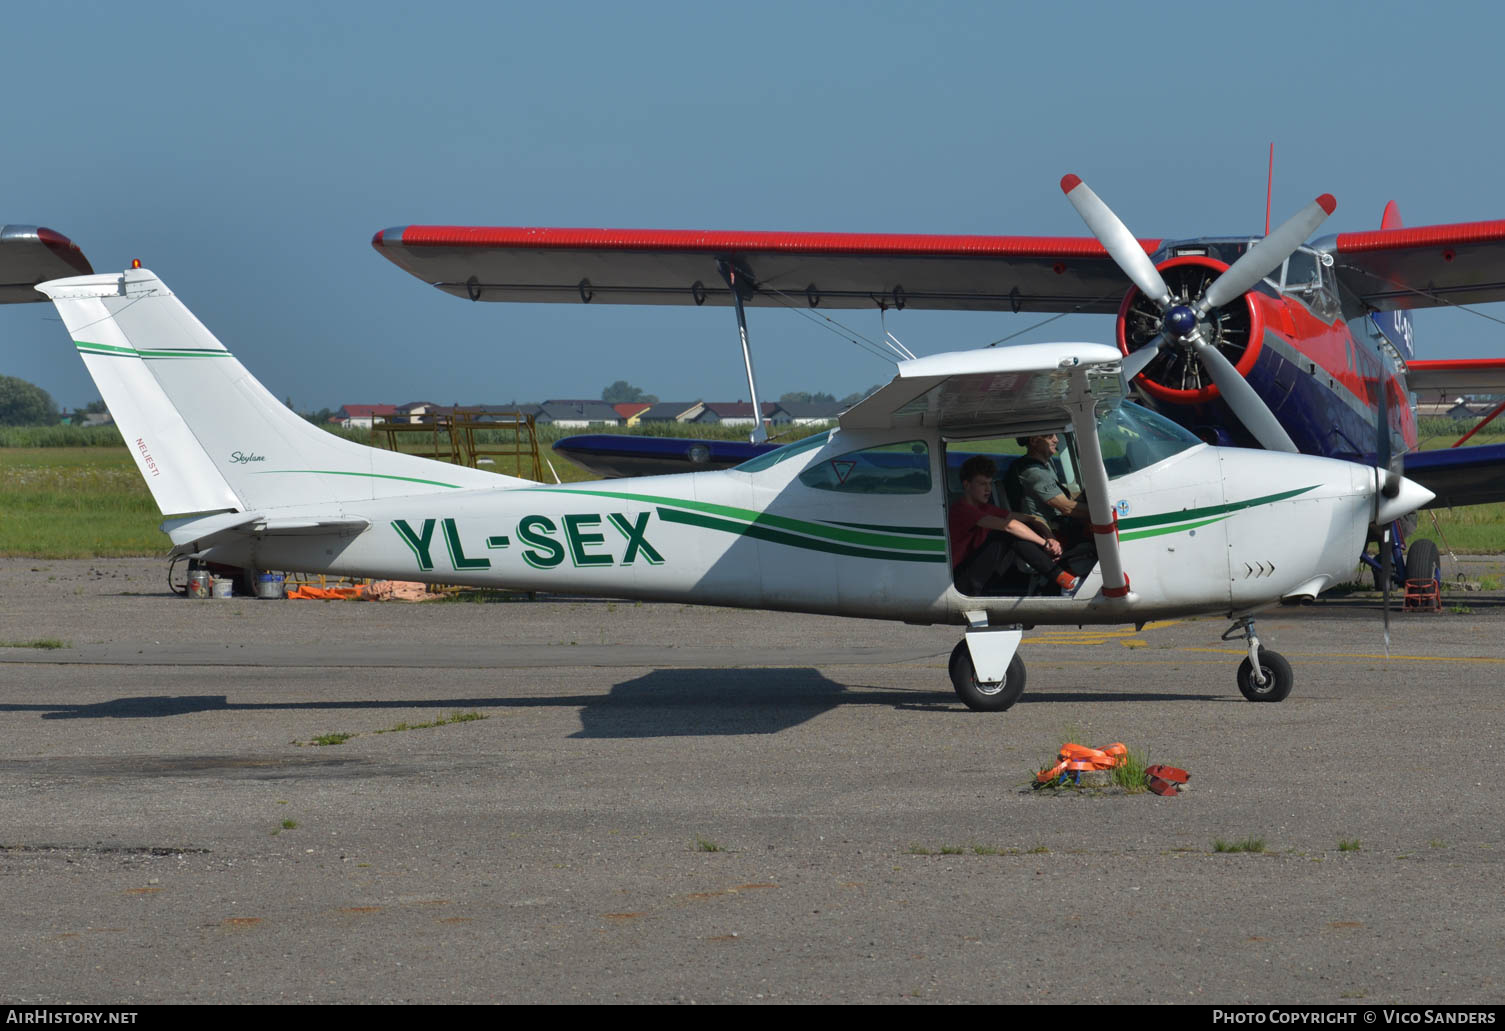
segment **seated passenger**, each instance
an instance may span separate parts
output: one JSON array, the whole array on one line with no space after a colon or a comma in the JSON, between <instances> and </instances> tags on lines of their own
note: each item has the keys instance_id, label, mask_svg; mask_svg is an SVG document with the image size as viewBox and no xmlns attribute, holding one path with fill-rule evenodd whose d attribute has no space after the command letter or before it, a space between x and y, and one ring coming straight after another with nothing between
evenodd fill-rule
<instances>
[{"instance_id":1,"label":"seated passenger","mask_svg":"<svg viewBox=\"0 0 1505 1031\"><path fill-rule=\"evenodd\" d=\"M1004 493L1011 507L1020 514L1039 518L1048 525L1056 526L1066 519L1084 527L1090 519L1085 499L1071 497L1064 482L1060 480L1050 460L1059 451L1059 439L1055 433L1016 439L1017 443L1026 448L1026 454L1013 462L1003 477Z\"/></svg>"},{"instance_id":2,"label":"seated passenger","mask_svg":"<svg viewBox=\"0 0 1505 1031\"><path fill-rule=\"evenodd\" d=\"M990 581L1008 571L1011 559L1016 557L1035 573L1055 583L1067 594L1079 587L1080 579L1055 563L1063 555L1060 542L1031 528L1027 523L989 502L996 465L988 456L976 455L964 462L959 472L964 496L950 507L949 526L955 585L966 595L979 595L987 592Z\"/></svg>"}]
</instances>

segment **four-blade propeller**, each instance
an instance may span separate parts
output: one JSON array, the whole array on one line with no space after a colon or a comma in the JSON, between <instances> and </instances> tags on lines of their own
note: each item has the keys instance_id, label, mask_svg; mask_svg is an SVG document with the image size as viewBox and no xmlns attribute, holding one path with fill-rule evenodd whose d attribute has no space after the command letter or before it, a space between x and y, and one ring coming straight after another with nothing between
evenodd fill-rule
<instances>
[{"instance_id":1,"label":"four-blade propeller","mask_svg":"<svg viewBox=\"0 0 1505 1031\"><path fill-rule=\"evenodd\" d=\"M1294 452L1298 449L1260 396L1202 330L1209 312L1243 295L1298 248L1337 206L1332 195L1323 194L1243 254L1190 304L1178 303L1138 241L1112 210L1076 175L1066 175L1060 185L1082 219L1134 285L1157 305L1164 316L1160 337L1129 355L1122 365L1126 380L1135 377L1167 346L1179 346L1194 354L1205 368L1233 413L1266 449Z\"/></svg>"}]
</instances>

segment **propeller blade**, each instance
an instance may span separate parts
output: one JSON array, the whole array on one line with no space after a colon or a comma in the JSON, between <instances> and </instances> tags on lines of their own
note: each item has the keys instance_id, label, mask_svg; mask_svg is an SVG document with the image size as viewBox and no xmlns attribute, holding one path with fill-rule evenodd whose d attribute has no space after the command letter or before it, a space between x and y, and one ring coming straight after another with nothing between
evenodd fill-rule
<instances>
[{"instance_id":1,"label":"propeller blade","mask_svg":"<svg viewBox=\"0 0 1505 1031\"><path fill-rule=\"evenodd\" d=\"M1388 659L1390 644L1390 592L1393 573L1393 565L1391 541L1391 527L1387 524L1381 533L1380 550L1381 548L1383 631L1385 651Z\"/></svg>"},{"instance_id":2,"label":"propeller blade","mask_svg":"<svg viewBox=\"0 0 1505 1031\"><path fill-rule=\"evenodd\" d=\"M1387 383L1382 383L1381 396L1378 411L1377 441L1378 453L1378 464L1385 472L1383 483L1376 497L1376 506L1380 503L1379 498L1394 499L1400 491L1402 456L1393 454L1389 421L1389 392Z\"/></svg>"},{"instance_id":3,"label":"propeller blade","mask_svg":"<svg viewBox=\"0 0 1505 1031\"><path fill-rule=\"evenodd\" d=\"M1159 355L1161 349L1169 342L1167 336L1162 333L1153 342L1145 344L1125 357L1122 363L1122 374L1126 383L1133 380L1152 361Z\"/></svg>"},{"instance_id":4,"label":"propeller blade","mask_svg":"<svg viewBox=\"0 0 1505 1031\"><path fill-rule=\"evenodd\" d=\"M1066 175L1061 181L1061 188L1087 226L1130 280L1163 311L1170 307L1171 295L1159 272L1131 232L1109 207L1076 175Z\"/></svg>"},{"instance_id":5,"label":"propeller blade","mask_svg":"<svg viewBox=\"0 0 1505 1031\"><path fill-rule=\"evenodd\" d=\"M1279 265L1305 241L1336 207L1336 200L1329 194L1323 194L1280 226L1275 231L1253 245L1210 286L1196 308L1198 317L1241 296Z\"/></svg>"},{"instance_id":6,"label":"propeller blade","mask_svg":"<svg viewBox=\"0 0 1505 1031\"><path fill-rule=\"evenodd\" d=\"M1198 356L1207 369L1225 401L1244 425L1267 450L1278 450L1295 453L1299 450L1269 408L1254 389L1219 350L1205 341L1198 331L1191 340Z\"/></svg>"}]
</instances>

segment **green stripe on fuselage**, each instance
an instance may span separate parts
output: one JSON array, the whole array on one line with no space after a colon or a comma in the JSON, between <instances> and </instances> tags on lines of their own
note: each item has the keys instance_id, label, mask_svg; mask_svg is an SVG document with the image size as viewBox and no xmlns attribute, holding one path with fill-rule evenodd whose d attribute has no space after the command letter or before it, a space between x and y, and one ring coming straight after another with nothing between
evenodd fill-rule
<instances>
[{"instance_id":1,"label":"green stripe on fuselage","mask_svg":"<svg viewBox=\"0 0 1505 1031\"><path fill-rule=\"evenodd\" d=\"M697 513L679 511L669 508L660 508L656 510L661 521L712 529L803 549L852 557L933 563L945 563L945 554L916 554L908 552L869 549L787 533L770 526L718 518Z\"/></svg>"},{"instance_id":2,"label":"green stripe on fuselage","mask_svg":"<svg viewBox=\"0 0 1505 1031\"><path fill-rule=\"evenodd\" d=\"M1301 488L1251 499L1245 501L1138 517L1118 519L1119 532L1147 527L1176 523L1216 516L1226 517L1238 511L1295 497L1315 489L1317 484Z\"/></svg>"},{"instance_id":3,"label":"green stripe on fuselage","mask_svg":"<svg viewBox=\"0 0 1505 1031\"><path fill-rule=\"evenodd\" d=\"M679 508L777 529L865 549L892 549L896 551L917 552L944 557L945 545L943 539L921 539L885 533L848 529L737 507L670 497L595 490L562 490L554 488L526 488L538 492L604 497ZM902 532L908 528L891 527L890 530Z\"/></svg>"}]
</instances>

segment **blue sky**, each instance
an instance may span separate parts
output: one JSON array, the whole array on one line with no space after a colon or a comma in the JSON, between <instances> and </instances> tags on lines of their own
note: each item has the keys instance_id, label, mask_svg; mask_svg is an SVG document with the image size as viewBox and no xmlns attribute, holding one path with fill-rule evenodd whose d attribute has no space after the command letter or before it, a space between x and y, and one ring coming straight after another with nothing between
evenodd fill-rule
<instances>
[{"instance_id":1,"label":"blue sky","mask_svg":"<svg viewBox=\"0 0 1505 1031\"><path fill-rule=\"evenodd\" d=\"M49 3L7 11L5 150L0 222L46 224L76 240L100 272L143 259L272 391L305 409L359 402L493 402L596 395L620 378L668 399L746 397L732 314L726 309L469 304L427 287L377 256L368 243L376 229L412 223L1082 235L1086 231L1056 185L1066 171L1082 175L1142 237L1257 232L1263 223L1267 145L1275 141L1274 220L1329 191L1340 204L1320 233L1376 228L1386 200L1396 199L1409 226L1505 217L1498 172L1505 164L1498 45L1505 16L1481 4L1046 5L1001 3L513 4L455 2L432 8L378 1L356 4ZM789 312L756 309L750 325L762 393L824 389L839 396L889 378L892 367ZM0 371L38 383L69 407L98 397L50 305L0 308ZM974 347L1038 323L1044 317L904 312L888 323L917 354ZM1419 357L1505 356L1505 325L1459 312L1421 312L1416 316ZM1071 317L1019 338L1112 340L1110 318ZM856 329L876 336L877 315L843 313Z\"/></svg>"}]
</instances>

